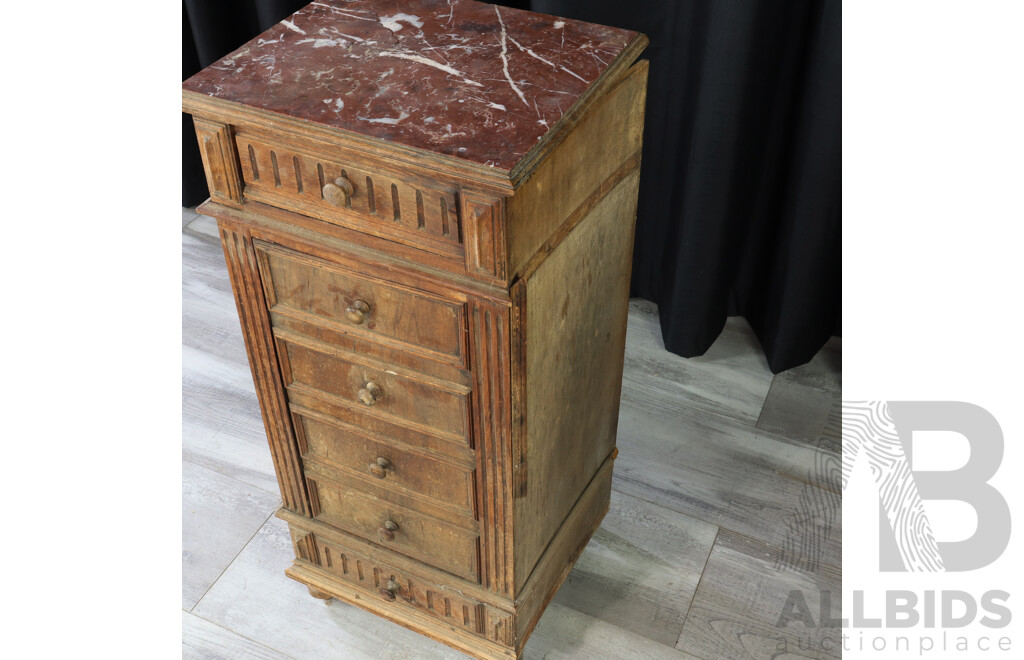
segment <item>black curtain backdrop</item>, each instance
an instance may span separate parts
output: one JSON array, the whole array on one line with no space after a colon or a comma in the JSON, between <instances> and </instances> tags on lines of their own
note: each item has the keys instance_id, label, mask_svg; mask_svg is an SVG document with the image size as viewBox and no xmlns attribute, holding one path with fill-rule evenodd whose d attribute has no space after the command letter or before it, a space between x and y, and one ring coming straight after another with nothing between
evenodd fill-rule
<instances>
[{"instance_id":1,"label":"black curtain backdrop","mask_svg":"<svg viewBox=\"0 0 1024 660\"><path fill-rule=\"evenodd\" d=\"M641 31L651 39L644 56L651 62L631 295L657 302L666 349L686 357L704 354L720 333L728 316L744 315L757 335L773 373L806 363L841 326L841 3L837 0L644 0L528 0L498 4ZM218 59L306 3L262 0L209 3L185 1L184 77ZM191 122L182 124L185 148L183 205L191 206L207 196Z\"/></svg>"},{"instance_id":2,"label":"black curtain backdrop","mask_svg":"<svg viewBox=\"0 0 1024 660\"><path fill-rule=\"evenodd\" d=\"M182 81L234 50L307 4L311 0L183 0L183 62ZM205 200L209 195L191 116L183 113L183 191L182 206L193 207Z\"/></svg>"}]
</instances>

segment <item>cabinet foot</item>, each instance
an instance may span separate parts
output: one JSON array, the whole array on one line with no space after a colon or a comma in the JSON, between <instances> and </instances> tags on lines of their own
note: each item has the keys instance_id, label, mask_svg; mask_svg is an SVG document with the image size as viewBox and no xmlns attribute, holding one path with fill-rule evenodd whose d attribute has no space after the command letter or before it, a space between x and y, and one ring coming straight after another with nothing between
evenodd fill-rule
<instances>
[{"instance_id":1,"label":"cabinet foot","mask_svg":"<svg viewBox=\"0 0 1024 660\"><path fill-rule=\"evenodd\" d=\"M325 600L323 601L328 601L333 598L333 595L318 589L312 586L306 586L311 596L315 598Z\"/></svg>"}]
</instances>

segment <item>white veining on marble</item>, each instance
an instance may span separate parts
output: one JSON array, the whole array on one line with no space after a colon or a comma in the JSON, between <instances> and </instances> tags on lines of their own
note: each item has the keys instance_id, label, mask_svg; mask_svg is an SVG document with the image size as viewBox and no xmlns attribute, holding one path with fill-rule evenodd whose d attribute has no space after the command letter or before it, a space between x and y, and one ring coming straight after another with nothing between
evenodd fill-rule
<instances>
[{"instance_id":1,"label":"white veining on marble","mask_svg":"<svg viewBox=\"0 0 1024 660\"><path fill-rule=\"evenodd\" d=\"M559 19L524 15L518 10L479 3L437 0L429 7L404 0L384 3L367 0L317 0L211 67L224 73L201 82L199 91L318 122L464 158L493 167L508 168L549 130L618 53L629 38L626 32Z\"/></svg>"},{"instance_id":2,"label":"white veining on marble","mask_svg":"<svg viewBox=\"0 0 1024 660\"><path fill-rule=\"evenodd\" d=\"M321 78L326 75L329 75L335 71L338 67L332 67L331 69L323 70L315 72L312 74L315 78L315 82L319 83ZM330 102L329 101L324 102Z\"/></svg>"},{"instance_id":3,"label":"white veining on marble","mask_svg":"<svg viewBox=\"0 0 1024 660\"><path fill-rule=\"evenodd\" d=\"M449 66L434 61L422 56L395 51L384 51L378 54L381 56L398 58L416 62L430 66L461 78L464 83L480 87L484 87L482 84L469 79L461 72Z\"/></svg>"},{"instance_id":4,"label":"white veining on marble","mask_svg":"<svg viewBox=\"0 0 1024 660\"><path fill-rule=\"evenodd\" d=\"M333 47L349 48L351 42L363 43L367 45L373 45L378 42L365 39L361 37L340 32L335 26L328 28L321 28L317 33L321 38L308 38L297 41L296 45L312 43L314 49L335 46Z\"/></svg>"},{"instance_id":5,"label":"white veining on marble","mask_svg":"<svg viewBox=\"0 0 1024 660\"><path fill-rule=\"evenodd\" d=\"M555 64L544 58L536 54L532 49L525 47L509 35L508 39L521 50L531 56L540 61L545 63L553 68L559 68Z\"/></svg>"},{"instance_id":6,"label":"white veining on marble","mask_svg":"<svg viewBox=\"0 0 1024 660\"><path fill-rule=\"evenodd\" d=\"M570 70L564 66L558 67L563 71L584 82L584 83L589 82L584 78Z\"/></svg>"},{"instance_id":7,"label":"white veining on marble","mask_svg":"<svg viewBox=\"0 0 1024 660\"><path fill-rule=\"evenodd\" d=\"M285 19L281 21L281 24L285 26L291 30L300 34L304 35L307 33L292 22Z\"/></svg>"},{"instance_id":8,"label":"white veining on marble","mask_svg":"<svg viewBox=\"0 0 1024 660\"><path fill-rule=\"evenodd\" d=\"M598 57L595 51L590 44L583 44L580 48L584 51L591 55L596 61L602 65L606 65L608 63L600 57Z\"/></svg>"},{"instance_id":9,"label":"white veining on marble","mask_svg":"<svg viewBox=\"0 0 1024 660\"><path fill-rule=\"evenodd\" d=\"M415 36L426 45L425 48L435 54L443 60L445 64L450 64L450 61L444 56L444 51L451 48L439 48L434 46L426 39L421 29Z\"/></svg>"},{"instance_id":10,"label":"white veining on marble","mask_svg":"<svg viewBox=\"0 0 1024 660\"><path fill-rule=\"evenodd\" d=\"M509 72L507 53L507 34L505 26L497 6L493 6L497 16L501 30L500 36L501 50L500 56L502 61L504 74L511 87L527 107L530 106L520 88L513 81Z\"/></svg>"},{"instance_id":11,"label":"white veining on marble","mask_svg":"<svg viewBox=\"0 0 1024 660\"><path fill-rule=\"evenodd\" d=\"M372 123L394 125L409 117L410 115L402 110L398 118L393 118L384 117L378 118L370 118L359 116L359 119Z\"/></svg>"},{"instance_id":12,"label":"white veining on marble","mask_svg":"<svg viewBox=\"0 0 1024 660\"><path fill-rule=\"evenodd\" d=\"M371 18L364 16L355 15L324 3L314 2L307 6L314 6L323 7L333 12L353 19L376 22L376 18ZM360 11L358 10L348 10L351 11ZM373 13L371 12L362 12L365 13Z\"/></svg>"},{"instance_id":13,"label":"white veining on marble","mask_svg":"<svg viewBox=\"0 0 1024 660\"><path fill-rule=\"evenodd\" d=\"M418 16L402 13L398 13L389 17L379 17L378 20L382 25L393 32L399 32L403 27L400 21L404 21L414 27L423 28L423 22Z\"/></svg>"},{"instance_id":14,"label":"white veining on marble","mask_svg":"<svg viewBox=\"0 0 1024 660\"><path fill-rule=\"evenodd\" d=\"M444 126L445 134L446 136L451 137L464 136L468 134L463 131L457 132L453 132L451 123Z\"/></svg>"},{"instance_id":15,"label":"white veining on marble","mask_svg":"<svg viewBox=\"0 0 1024 660\"><path fill-rule=\"evenodd\" d=\"M369 41L357 36L347 34L339 32L336 33L340 35L345 38L358 42L370 44L375 44L377 41Z\"/></svg>"},{"instance_id":16,"label":"white veining on marble","mask_svg":"<svg viewBox=\"0 0 1024 660\"><path fill-rule=\"evenodd\" d=\"M343 41L337 41L333 39L327 39L323 38L317 39L310 38L295 42L298 44L313 43L313 48L315 49L330 46L337 46L344 47L348 45Z\"/></svg>"}]
</instances>

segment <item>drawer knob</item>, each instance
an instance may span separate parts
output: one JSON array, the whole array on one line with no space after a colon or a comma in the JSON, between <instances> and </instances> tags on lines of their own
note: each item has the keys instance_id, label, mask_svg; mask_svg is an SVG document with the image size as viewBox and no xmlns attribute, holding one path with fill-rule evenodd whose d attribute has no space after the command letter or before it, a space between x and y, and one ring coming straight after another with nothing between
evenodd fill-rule
<instances>
[{"instance_id":1,"label":"drawer knob","mask_svg":"<svg viewBox=\"0 0 1024 660\"><path fill-rule=\"evenodd\" d=\"M378 530L379 535L382 539L388 541L393 541L395 537L395 532L398 531L399 527L393 520L387 519Z\"/></svg>"},{"instance_id":2,"label":"drawer knob","mask_svg":"<svg viewBox=\"0 0 1024 660\"><path fill-rule=\"evenodd\" d=\"M357 298L352 304L352 305L346 308L346 316L351 322L358 325L364 323L369 315L371 308L369 304L365 301Z\"/></svg>"},{"instance_id":3,"label":"drawer knob","mask_svg":"<svg viewBox=\"0 0 1024 660\"><path fill-rule=\"evenodd\" d=\"M379 386L375 383L371 381L366 383L365 387L358 391L357 396L362 403L368 406L374 405L381 396L382 392Z\"/></svg>"},{"instance_id":4,"label":"drawer knob","mask_svg":"<svg viewBox=\"0 0 1024 660\"><path fill-rule=\"evenodd\" d=\"M379 590L379 594L386 600L390 601L394 601L399 590L400 586L395 580L389 579L384 587Z\"/></svg>"},{"instance_id":5,"label":"drawer knob","mask_svg":"<svg viewBox=\"0 0 1024 660\"><path fill-rule=\"evenodd\" d=\"M332 205L338 207L345 206L355 191L354 185L347 178L342 176L331 182L325 184L322 189L323 197Z\"/></svg>"},{"instance_id":6,"label":"drawer knob","mask_svg":"<svg viewBox=\"0 0 1024 660\"><path fill-rule=\"evenodd\" d=\"M370 464L368 467L369 472L378 479L382 479L386 478L387 474L386 470L392 467L391 461L384 457L378 457L375 462Z\"/></svg>"}]
</instances>

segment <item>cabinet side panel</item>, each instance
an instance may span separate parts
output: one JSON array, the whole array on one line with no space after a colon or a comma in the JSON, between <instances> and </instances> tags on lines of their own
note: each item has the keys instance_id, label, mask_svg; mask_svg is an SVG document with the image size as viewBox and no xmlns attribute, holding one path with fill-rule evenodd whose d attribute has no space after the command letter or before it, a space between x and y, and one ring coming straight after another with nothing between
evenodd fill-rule
<instances>
[{"instance_id":1,"label":"cabinet side panel","mask_svg":"<svg viewBox=\"0 0 1024 660\"><path fill-rule=\"evenodd\" d=\"M635 169L599 201L528 278L518 283L525 298L526 335L525 368L525 458L528 474L515 502L515 571L517 592L590 481L614 448L618 411L628 303L632 247L639 172Z\"/></svg>"},{"instance_id":2,"label":"cabinet side panel","mask_svg":"<svg viewBox=\"0 0 1024 660\"><path fill-rule=\"evenodd\" d=\"M648 62L640 60L596 106L584 116L565 139L545 160L507 203L506 212L509 258L508 270L511 282L528 273L530 260L550 237L576 209L585 205L602 183L623 175L622 165L631 159L638 159L642 138Z\"/></svg>"},{"instance_id":3,"label":"cabinet side panel","mask_svg":"<svg viewBox=\"0 0 1024 660\"><path fill-rule=\"evenodd\" d=\"M250 236L243 227L236 227L220 221L219 225L222 242L256 390L285 509L305 515L310 515L310 509L302 476L298 447L287 413L287 406L258 271Z\"/></svg>"},{"instance_id":4,"label":"cabinet side panel","mask_svg":"<svg viewBox=\"0 0 1024 660\"><path fill-rule=\"evenodd\" d=\"M613 455L601 467L562 526L555 535L536 567L530 579L516 598L521 604L516 613L515 626L515 639L518 648L522 648L549 603L570 573L574 564L595 532L609 509Z\"/></svg>"}]
</instances>

